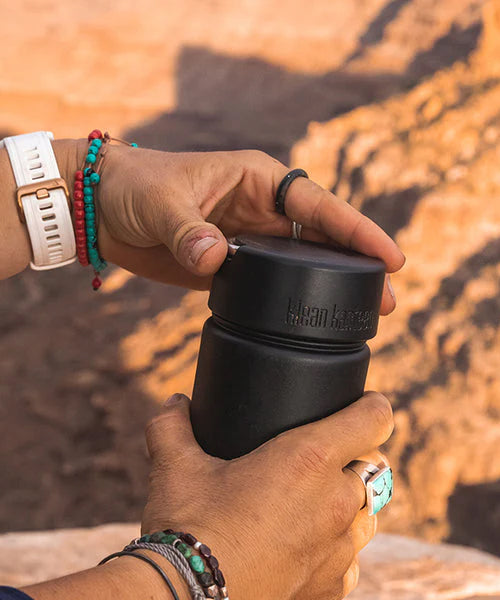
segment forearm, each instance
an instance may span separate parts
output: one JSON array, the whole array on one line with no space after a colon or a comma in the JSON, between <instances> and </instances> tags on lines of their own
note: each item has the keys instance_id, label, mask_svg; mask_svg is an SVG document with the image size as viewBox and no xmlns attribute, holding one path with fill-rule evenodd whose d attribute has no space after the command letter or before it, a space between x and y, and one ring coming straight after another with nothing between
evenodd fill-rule
<instances>
[{"instance_id":1,"label":"forearm","mask_svg":"<svg viewBox=\"0 0 500 600\"><path fill-rule=\"evenodd\" d=\"M0 226L0 280L14 275L22 271L28 266L31 256L31 247L26 227L20 220L17 207L16 194L17 187L7 152L4 148L0 148L0 209L1 213ZM76 170L85 150L85 140L78 141L72 140L57 140L52 143L61 175L71 185L71 174Z\"/></svg>"},{"instance_id":2,"label":"forearm","mask_svg":"<svg viewBox=\"0 0 500 600\"><path fill-rule=\"evenodd\" d=\"M85 597L94 600L171 600L173 597L167 586L160 576L150 565L135 558L126 556L115 559L104 565L54 580L27 587L22 590L35 600L80 600ZM185 584L179 575L166 559L155 553L143 551L165 571L175 588L181 600L188 600L190 597Z\"/></svg>"}]
</instances>

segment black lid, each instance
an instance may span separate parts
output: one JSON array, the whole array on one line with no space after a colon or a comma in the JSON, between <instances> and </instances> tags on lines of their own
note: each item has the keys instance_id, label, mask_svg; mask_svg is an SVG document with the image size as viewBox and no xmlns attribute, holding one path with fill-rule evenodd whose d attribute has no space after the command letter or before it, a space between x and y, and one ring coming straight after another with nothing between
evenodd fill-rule
<instances>
[{"instance_id":1,"label":"black lid","mask_svg":"<svg viewBox=\"0 0 500 600\"><path fill-rule=\"evenodd\" d=\"M235 325L267 334L294 339L329 343L362 341L375 337L384 281L385 267L383 261L346 250L335 249L326 245L286 238L255 236L241 236L234 244L239 247L226 261L214 277L208 306L215 315Z\"/></svg>"}]
</instances>

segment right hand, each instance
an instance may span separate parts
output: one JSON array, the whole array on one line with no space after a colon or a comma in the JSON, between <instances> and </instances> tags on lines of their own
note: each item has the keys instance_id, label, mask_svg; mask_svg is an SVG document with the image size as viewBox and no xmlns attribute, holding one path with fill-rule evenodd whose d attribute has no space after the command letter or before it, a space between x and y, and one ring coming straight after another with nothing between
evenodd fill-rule
<instances>
[{"instance_id":1,"label":"right hand","mask_svg":"<svg viewBox=\"0 0 500 600\"><path fill-rule=\"evenodd\" d=\"M393 429L392 411L388 400L376 393L369 393L347 408L325 419L284 433L243 457L230 461L214 458L204 453L194 438L189 417L189 399L177 394L147 428L147 440L152 462L149 496L142 523L143 534L167 528L189 532L208 545L220 562L232 600L246 600L250 598L289 600L293 598L306 598L310 600L340 600L356 586L358 577L357 554L375 534L377 518L368 516L366 509L360 510L365 500L365 490L359 478L350 471L342 471L351 460L362 457L376 463L381 462L377 448L389 438Z\"/></svg>"},{"instance_id":2,"label":"right hand","mask_svg":"<svg viewBox=\"0 0 500 600\"><path fill-rule=\"evenodd\" d=\"M275 196L279 183L290 169L265 153L253 150L226 152L199 152L173 153L114 145L108 148L101 173L102 180L97 189L99 220L99 248L104 258L140 275L160 281L197 289L209 289L212 277L227 257L227 238L247 233L290 237L293 219L305 226L301 234L305 239L340 245L383 260L389 273L398 271L404 263L404 256L393 240L376 224L351 206L309 179L300 178L294 182L287 194L287 218L275 211ZM58 140L55 144L58 162L67 181L71 182L88 148L87 140ZM381 306L381 314L387 314L395 308L395 300L387 279Z\"/></svg>"}]
</instances>

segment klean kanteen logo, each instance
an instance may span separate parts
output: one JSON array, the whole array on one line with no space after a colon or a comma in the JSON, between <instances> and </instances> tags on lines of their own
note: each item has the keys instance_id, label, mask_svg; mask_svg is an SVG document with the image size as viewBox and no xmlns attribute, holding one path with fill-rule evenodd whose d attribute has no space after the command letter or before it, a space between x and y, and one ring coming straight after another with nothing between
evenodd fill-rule
<instances>
[{"instance_id":1,"label":"klean kanteen logo","mask_svg":"<svg viewBox=\"0 0 500 600\"><path fill-rule=\"evenodd\" d=\"M352 310L338 307L336 304L332 307L319 307L306 304L301 300L296 300L289 298L286 320L287 324L299 327L324 328L328 328L340 331L362 331L372 328L376 315L371 310Z\"/></svg>"}]
</instances>

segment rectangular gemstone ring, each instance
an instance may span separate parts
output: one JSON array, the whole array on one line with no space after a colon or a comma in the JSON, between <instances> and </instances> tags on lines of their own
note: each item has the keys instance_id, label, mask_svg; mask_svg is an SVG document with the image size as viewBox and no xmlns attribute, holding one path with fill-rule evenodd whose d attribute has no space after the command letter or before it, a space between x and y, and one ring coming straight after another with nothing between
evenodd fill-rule
<instances>
[{"instance_id":1,"label":"rectangular gemstone ring","mask_svg":"<svg viewBox=\"0 0 500 600\"><path fill-rule=\"evenodd\" d=\"M354 472L362 481L365 487L366 493L366 506L368 510L368 514L372 516L376 514L386 506L391 501L393 493L393 474L391 468L387 466L380 467L364 461L355 460L348 464L345 468Z\"/></svg>"}]
</instances>

